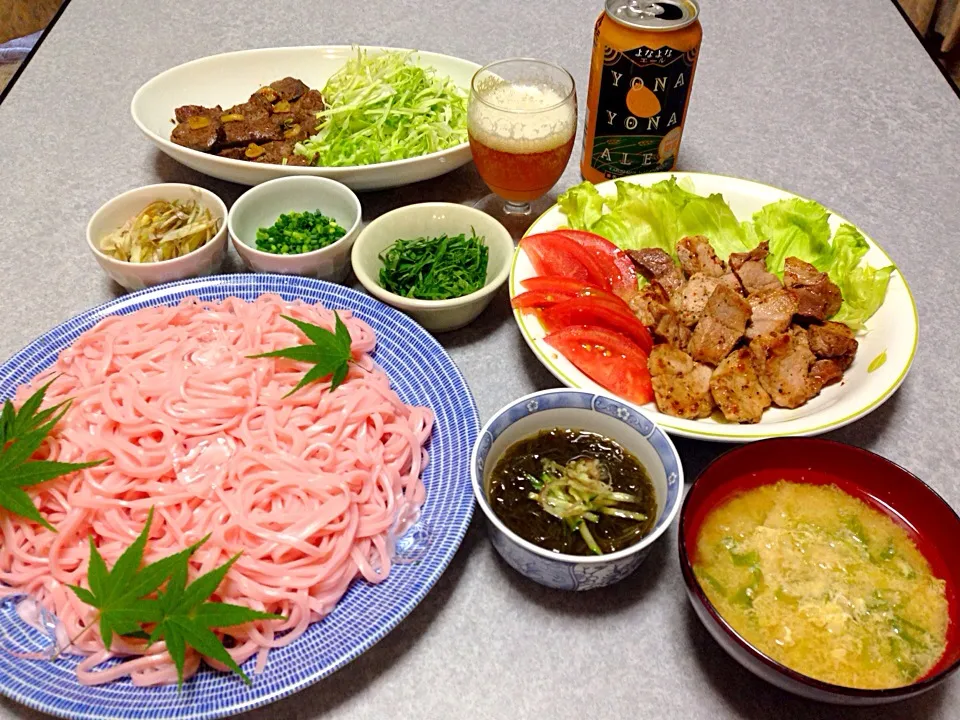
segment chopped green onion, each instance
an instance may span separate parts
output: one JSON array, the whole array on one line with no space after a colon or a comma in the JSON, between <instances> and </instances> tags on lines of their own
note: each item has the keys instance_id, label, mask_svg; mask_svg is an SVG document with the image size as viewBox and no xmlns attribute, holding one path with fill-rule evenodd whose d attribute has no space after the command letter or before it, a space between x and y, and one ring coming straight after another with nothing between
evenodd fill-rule
<instances>
[{"instance_id":1,"label":"chopped green onion","mask_svg":"<svg viewBox=\"0 0 960 720\"><path fill-rule=\"evenodd\" d=\"M598 523L601 514L638 522L645 522L649 519L645 514L615 506L619 503L639 504L639 498L631 494L616 491L602 479L608 475L605 467L597 459L575 459L563 465L549 459L542 459L541 464L544 470L537 488L532 475L526 474L532 485L538 491L528 493L529 498L537 501L545 512L563 521L572 532L579 532L590 550L597 554L603 554L602 549L588 528L588 523Z\"/></svg>"},{"instance_id":2,"label":"chopped green onion","mask_svg":"<svg viewBox=\"0 0 960 720\"><path fill-rule=\"evenodd\" d=\"M271 227L258 229L256 235L256 248L261 251L276 254L300 254L317 250L331 245L346 234L346 230L333 219L318 212L307 212L293 212L281 215Z\"/></svg>"},{"instance_id":3,"label":"chopped green onion","mask_svg":"<svg viewBox=\"0 0 960 720\"><path fill-rule=\"evenodd\" d=\"M442 300L460 297L481 290L486 282L488 251L483 239L471 230L471 237L467 238L464 232L456 236L443 235L433 238L399 239L378 255L383 264L379 276L379 283L386 290L402 297L430 300Z\"/></svg>"}]
</instances>

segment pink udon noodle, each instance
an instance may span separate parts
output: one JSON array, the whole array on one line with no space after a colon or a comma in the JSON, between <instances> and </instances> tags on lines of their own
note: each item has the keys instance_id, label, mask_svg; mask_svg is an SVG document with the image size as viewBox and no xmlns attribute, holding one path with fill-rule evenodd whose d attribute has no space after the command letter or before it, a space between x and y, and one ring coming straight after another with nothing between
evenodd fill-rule
<instances>
[{"instance_id":1,"label":"pink udon noodle","mask_svg":"<svg viewBox=\"0 0 960 720\"><path fill-rule=\"evenodd\" d=\"M105 319L62 352L55 365L17 392L17 405L49 378L56 377L47 393L48 405L73 397L71 408L37 457L75 462L106 458L106 463L29 489L41 514L59 530L57 534L0 509L0 591L27 593L58 617L65 638L80 636L67 651L85 656L76 672L81 683L100 684L128 676L139 686L176 682L176 668L161 642L147 648L143 642L115 637L111 648L105 648L96 628L80 633L95 620L95 610L81 602L66 585L86 586L90 535L110 567L141 530L152 506L155 514L144 561L150 562L178 551L209 534L210 538L191 558L191 578L208 571L243 551L212 599L284 615L287 620L258 622L222 630L232 657L240 663L257 654L256 671L263 669L269 650L295 641L311 624L329 614L357 576L375 584L390 572L393 538L415 519L426 494L421 479L434 416L429 409L404 405L369 355L376 343L372 328L346 311L337 310L351 334L353 359L347 381L331 394L328 381L314 383L285 398L309 366L286 359L251 359L246 356L308 342L283 314L333 329L334 314L322 307L265 295L250 303L231 297L219 304L188 298L175 307L159 306ZM188 649L185 677L196 673L202 658ZM110 668L96 667L113 656L124 659Z\"/></svg>"}]
</instances>

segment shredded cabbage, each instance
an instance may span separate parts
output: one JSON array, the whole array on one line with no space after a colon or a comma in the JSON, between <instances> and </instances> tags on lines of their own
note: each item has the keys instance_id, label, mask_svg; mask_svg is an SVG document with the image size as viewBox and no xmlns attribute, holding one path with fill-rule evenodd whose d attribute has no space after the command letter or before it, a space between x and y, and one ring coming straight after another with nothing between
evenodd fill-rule
<instances>
[{"instance_id":1,"label":"shredded cabbage","mask_svg":"<svg viewBox=\"0 0 960 720\"><path fill-rule=\"evenodd\" d=\"M412 60L413 52L396 51L372 55L358 48L355 56L329 79L322 91L326 109L318 114L319 130L315 135L297 145L294 152L308 158L314 165L334 167L366 165L416 157L455 146L467 140L466 119L467 95L447 77L437 75L434 69L420 66Z\"/></svg>"}]
</instances>

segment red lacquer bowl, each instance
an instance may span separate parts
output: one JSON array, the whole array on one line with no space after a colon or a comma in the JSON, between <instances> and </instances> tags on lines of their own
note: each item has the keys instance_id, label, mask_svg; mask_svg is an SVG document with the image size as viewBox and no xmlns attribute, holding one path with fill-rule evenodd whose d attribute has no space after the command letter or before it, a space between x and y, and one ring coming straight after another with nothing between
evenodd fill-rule
<instances>
[{"instance_id":1,"label":"red lacquer bowl","mask_svg":"<svg viewBox=\"0 0 960 720\"><path fill-rule=\"evenodd\" d=\"M785 690L810 699L848 705L874 705L913 697L939 684L960 667L960 554L956 548L960 537L960 517L936 492L914 475L895 464L869 451L832 441L807 438L786 438L761 441L733 449L718 458L700 474L682 505L679 533L680 563L691 603L707 630L731 656L756 675ZM909 686L878 690L849 688L812 679L775 661L742 638L721 616L708 599L693 572L692 563L701 524L710 511L736 493L780 480L834 485L883 512L906 529L929 562L935 575L945 580L950 619L946 649L939 663L926 675Z\"/></svg>"}]
</instances>

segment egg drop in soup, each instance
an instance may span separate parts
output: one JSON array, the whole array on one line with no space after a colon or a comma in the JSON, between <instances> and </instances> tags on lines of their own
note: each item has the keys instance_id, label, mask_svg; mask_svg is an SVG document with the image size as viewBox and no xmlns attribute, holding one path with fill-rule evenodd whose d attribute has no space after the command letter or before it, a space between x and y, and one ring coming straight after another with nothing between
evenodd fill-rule
<instances>
[{"instance_id":1,"label":"egg drop in soup","mask_svg":"<svg viewBox=\"0 0 960 720\"><path fill-rule=\"evenodd\" d=\"M694 571L706 595L723 618L748 642L786 667L819 680L846 687L877 689L908 685L923 677L936 665L946 646L948 611L945 582L937 577L906 531L887 516L832 485L816 485L783 481L744 491L709 512L698 533Z\"/></svg>"}]
</instances>

